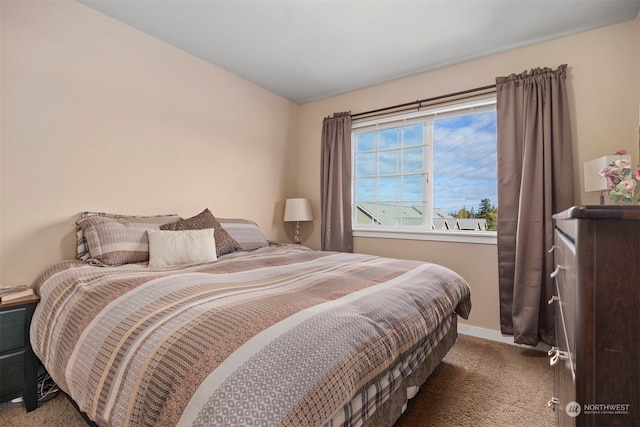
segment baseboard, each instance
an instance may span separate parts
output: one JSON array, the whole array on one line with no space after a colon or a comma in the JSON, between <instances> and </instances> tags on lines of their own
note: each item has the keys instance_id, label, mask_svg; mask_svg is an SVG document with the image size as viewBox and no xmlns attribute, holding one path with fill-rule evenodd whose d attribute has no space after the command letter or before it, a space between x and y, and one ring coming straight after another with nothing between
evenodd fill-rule
<instances>
[{"instance_id":1,"label":"baseboard","mask_svg":"<svg viewBox=\"0 0 640 427\"><path fill-rule=\"evenodd\" d=\"M464 324L458 323L457 329L459 334L467 335L494 341L530 348L545 352L549 350L550 346L541 342L536 346L523 345L514 343L512 335L505 335L498 331Z\"/></svg>"}]
</instances>

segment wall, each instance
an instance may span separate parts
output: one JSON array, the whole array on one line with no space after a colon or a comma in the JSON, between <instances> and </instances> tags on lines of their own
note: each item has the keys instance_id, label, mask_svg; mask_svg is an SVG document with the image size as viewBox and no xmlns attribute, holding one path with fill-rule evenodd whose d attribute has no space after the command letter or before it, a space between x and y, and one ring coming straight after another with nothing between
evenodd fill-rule
<instances>
[{"instance_id":1,"label":"wall","mask_svg":"<svg viewBox=\"0 0 640 427\"><path fill-rule=\"evenodd\" d=\"M255 220L269 239L283 239L285 234L281 220L283 200L295 192L299 106L74 1L1 1L1 113L0 284L28 284L42 268L55 261L75 256L75 220L80 212L87 210L139 214L177 213L187 218L207 208L219 217L240 216Z\"/></svg>"},{"instance_id":2,"label":"wall","mask_svg":"<svg viewBox=\"0 0 640 427\"><path fill-rule=\"evenodd\" d=\"M598 195L583 193L582 165L585 161L608 154L619 148L626 148L634 159L638 159L638 108L639 104L638 63L638 20L624 23L472 61L357 91L328 99L303 105L300 114L300 169L309 172L300 176L299 194L311 198L316 212L320 213L320 142L322 118L335 112L348 111L355 113L495 83L495 77L518 73L537 67L555 68L562 63L568 64L568 92L573 135L576 202L584 204L598 204ZM355 238L353 250L365 253L438 262L459 272L470 282L474 309L467 325L498 331L499 325L497 250L495 245L467 244L364 238ZM319 219L302 231L309 235L307 245L319 248Z\"/></svg>"},{"instance_id":3,"label":"wall","mask_svg":"<svg viewBox=\"0 0 640 427\"><path fill-rule=\"evenodd\" d=\"M303 224L303 243L319 249L320 134L322 118L338 111L358 112L490 84L498 77L540 66L569 65L568 81L575 159L576 194L578 203L597 203L598 195L582 192L582 163L621 148L627 148L635 161L638 157L640 28L637 20L437 70L305 105L298 106L222 70L73 1L0 2L1 33L0 230L0 283L29 283L42 268L57 260L75 256L74 220L81 211L90 210L144 214L173 212L190 217L208 206L217 216L244 216L256 220L269 239L288 239L294 230L280 221L284 198L294 196L311 197L316 220ZM438 262L460 272L472 285L474 310L467 324L498 331L497 251L495 245L465 244L356 238L355 251Z\"/></svg>"}]
</instances>

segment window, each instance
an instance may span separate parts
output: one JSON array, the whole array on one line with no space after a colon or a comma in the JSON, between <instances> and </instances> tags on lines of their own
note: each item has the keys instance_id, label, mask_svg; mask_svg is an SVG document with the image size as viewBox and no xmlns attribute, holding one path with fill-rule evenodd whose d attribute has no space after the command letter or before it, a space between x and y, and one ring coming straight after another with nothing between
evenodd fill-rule
<instances>
[{"instance_id":1,"label":"window","mask_svg":"<svg viewBox=\"0 0 640 427\"><path fill-rule=\"evenodd\" d=\"M434 233L486 233L496 230L497 214L496 110L494 97L434 108L401 116L389 117L354 124L352 134L353 160L353 230Z\"/></svg>"}]
</instances>

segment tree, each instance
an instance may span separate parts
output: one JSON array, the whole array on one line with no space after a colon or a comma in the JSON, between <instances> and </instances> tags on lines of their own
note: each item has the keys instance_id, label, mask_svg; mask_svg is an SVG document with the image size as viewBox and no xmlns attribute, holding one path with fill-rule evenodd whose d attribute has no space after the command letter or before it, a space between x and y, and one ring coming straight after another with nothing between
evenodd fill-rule
<instances>
[{"instance_id":1,"label":"tree","mask_svg":"<svg viewBox=\"0 0 640 427\"><path fill-rule=\"evenodd\" d=\"M472 217L472 213L467 210L466 207L462 207L458 212L453 215L456 218L460 218L458 219L465 218L470 218Z\"/></svg>"},{"instance_id":2,"label":"tree","mask_svg":"<svg viewBox=\"0 0 640 427\"><path fill-rule=\"evenodd\" d=\"M479 208L477 217L485 219L486 223L486 230L494 231L497 230L497 210L494 205L491 204L491 199L485 198L481 200Z\"/></svg>"}]
</instances>

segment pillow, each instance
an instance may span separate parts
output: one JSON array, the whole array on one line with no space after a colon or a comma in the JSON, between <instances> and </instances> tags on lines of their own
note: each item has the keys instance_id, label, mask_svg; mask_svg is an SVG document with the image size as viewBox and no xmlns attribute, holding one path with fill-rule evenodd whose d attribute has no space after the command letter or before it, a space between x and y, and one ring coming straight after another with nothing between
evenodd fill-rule
<instances>
[{"instance_id":1,"label":"pillow","mask_svg":"<svg viewBox=\"0 0 640 427\"><path fill-rule=\"evenodd\" d=\"M232 238L239 243L242 249L246 251L260 248L269 245L269 243L258 227L257 223L250 220L242 219L218 218L218 220L221 225Z\"/></svg>"},{"instance_id":2,"label":"pillow","mask_svg":"<svg viewBox=\"0 0 640 427\"><path fill-rule=\"evenodd\" d=\"M97 265L119 265L138 262L148 261L149 257L147 230L152 229L158 230L161 225L180 220L179 216L137 217L127 217L123 216L111 217L96 215L92 215L80 219L75 223L82 229L90 257L85 261Z\"/></svg>"},{"instance_id":3,"label":"pillow","mask_svg":"<svg viewBox=\"0 0 640 427\"><path fill-rule=\"evenodd\" d=\"M179 265L213 262L217 259L214 238L214 228L205 229L177 231L147 230L149 245L149 268L161 268Z\"/></svg>"},{"instance_id":4,"label":"pillow","mask_svg":"<svg viewBox=\"0 0 640 427\"><path fill-rule=\"evenodd\" d=\"M186 230L193 230L213 228L215 231L214 236L217 256L219 256L239 250L241 247L236 240L231 237L220 224L208 208L202 212L193 217L161 226L160 229L169 231Z\"/></svg>"},{"instance_id":5,"label":"pillow","mask_svg":"<svg viewBox=\"0 0 640 427\"><path fill-rule=\"evenodd\" d=\"M76 224L77 254L77 259L87 262L86 261L91 257L89 251L89 250L83 230L78 224ZM152 217L173 217L177 220L182 219L175 214L169 214L150 216L138 216L106 213L102 212L93 212L87 211L81 213L79 218L81 219L90 216L100 216L113 218Z\"/></svg>"}]
</instances>

